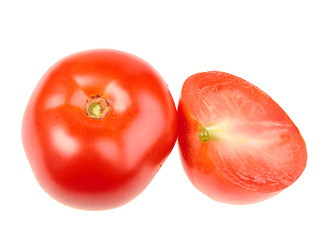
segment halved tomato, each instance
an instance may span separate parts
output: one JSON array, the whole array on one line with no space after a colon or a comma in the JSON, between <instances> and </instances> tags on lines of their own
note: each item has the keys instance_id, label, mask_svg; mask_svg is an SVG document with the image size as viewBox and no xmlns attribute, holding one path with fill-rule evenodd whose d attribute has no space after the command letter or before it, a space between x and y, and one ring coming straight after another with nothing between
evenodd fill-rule
<instances>
[{"instance_id":1,"label":"halved tomato","mask_svg":"<svg viewBox=\"0 0 334 240\"><path fill-rule=\"evenodd\" d=\"M236 204L244 204L256 202L266 199L276 194L290 185L301 175L306 165L307 155L305 143L299 131L293 122L277 103L261 90L247 81L230 74L216 71L195 74L188 78L184 83L178 109L178 121L179 127L178 140L182 162L186 173L195 187L208 196L218 201Z\"/></svg>"}]
</instances>

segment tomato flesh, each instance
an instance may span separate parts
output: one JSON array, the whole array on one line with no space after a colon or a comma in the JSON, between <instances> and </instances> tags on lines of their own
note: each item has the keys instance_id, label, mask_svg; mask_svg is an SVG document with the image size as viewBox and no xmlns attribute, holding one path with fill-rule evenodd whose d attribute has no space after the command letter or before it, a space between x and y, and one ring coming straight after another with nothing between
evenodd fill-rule
<instances>
[{"instance_id":1,"label":"tomato flesh","mask_svg":"<svg viewBox=\"0 0 334 240\"><path fill-rule=\"evenodd\" d=\"M178 111L179 117L179 145L183 166L192 183L201 191L212 198L219 201L239 204L250 203L260 201L276 194L290 185L300 176L306 165L307 156L305 143L297 128L285 112L266 94L257 87L242 79L227 73L213 71L209 72L196 74L187 79L183 87Z\"/></svg>"},{"instance_id":2,"label":"tomato flesh","mask_svg":"<svg viewBox=\"0 0 334 240\"><path fill-rule=\"evenodd\" d=\"M22 137L25 150L32 169L39 183L45 191L61 203L76 208L88 210L102 210L118 207L130 201L144 190L161 166L174 146L177 135L177 123L175 106L167 86L159 74L146 62L130 54L114 50L92 50L71 55L61 60L49 69L39 82L30 99L24 115L22 129Z\"/></svg>"}]
</instances>

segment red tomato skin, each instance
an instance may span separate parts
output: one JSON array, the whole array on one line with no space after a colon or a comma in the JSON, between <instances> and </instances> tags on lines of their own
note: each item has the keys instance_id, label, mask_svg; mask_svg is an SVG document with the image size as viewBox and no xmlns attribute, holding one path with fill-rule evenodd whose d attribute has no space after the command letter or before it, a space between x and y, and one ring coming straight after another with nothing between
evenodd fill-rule
<instances>
[{"instance_id":1,"label":"red tomato skin","mask_svg":"<svg viewBox=\"0 0 334 240\"><path fill-rule=\"evenodd\" d=\"M208 85L213 82L222 80L220 76L216 78L215 75L219 75L223 74L225 78L230 79L239 78L232 75L215 71L211 72L196 74L188 78L184 84L180 100L178 106L178 143L181 160L184 170L192 184L200 191L212 199L221 202L232 204L249 204L259 202L272 197L276 195L284 189L261 190L261 188L255 189L251 189L236 183L229 178L217 167L209 151L210 142L201 142L198 136L199 130L202 124L198 121L189 108L189 104L193 104L197 100L189 98L191 94L189 88L195 81L199 81L204 85ZM299 138L300 143L302 146L297 156L295 170L297 174L296 180L302 173L306 165L307 156L305 143L300 134L297 128L295 128ZM255 98L263 99L263 97L270 99L266 104L276 104L265 93L253 86L256 90L252 89ZM290 121L290 124L294 124L286 115L284 120L276 117L282 121ZM242 79L241 83L248 87L252 85ZM233 86L236 90L240 87L239 83ZM201 78L205 78L205 81L200 81ZM183 95L190 94L185 98ZM274 109L272 113L275 115ZM193 100L190 103L189 99Z\"/></svg>"},{"instance_id":2,"label":"red tomato skin","mask_svg":"<svg viewBox=\"0 0 334 240\"><path fill-rule=\"evenodd\" d=\"M161 77L148 63L133 55L115 50L100 49L81 52L69 56L59 61L48 70L37 85L29 101L24 114L22 125L22 139L25 151L31 167L36 178L41 187L51 196L58 201L70 207L87 210L104 210L119 207L133 199L143 191L153 178L168 156L176 142L177 132L177 122L175 105L167 86ZM92 119L85 114L85 104L88 98L97 94L107 98L110 102L111 111L104 119Z\"/></svg>"}]
</instances>

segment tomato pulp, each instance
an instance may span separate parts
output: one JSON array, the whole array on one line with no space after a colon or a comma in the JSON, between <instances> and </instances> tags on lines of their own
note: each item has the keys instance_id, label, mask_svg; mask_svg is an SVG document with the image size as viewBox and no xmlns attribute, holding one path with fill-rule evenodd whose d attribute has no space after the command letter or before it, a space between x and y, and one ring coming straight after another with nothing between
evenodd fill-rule
<instances>
[{"instance_id":1,"label":"tomato pulp","mask_svg":"<svg viewBox=\"0 0 334 240\"><path fill-rule=\"evenodd\" d=\"M43 189L56 200L71 207L88 210L103 210L121 206L134 198L143 191L155 175L171 151L175 143L177 135L177 117L175 105L167 86L161 77L148 63L133 55L115 50L90 50L71 55L59 61L46 72L36 87L29 101L23 118L22 131L23 144L32 169L37 180Z\"/></svg>"},{"instance_id":2,"label":"tomato pulp","mask_svg":"<svg viewBox=\"0 0 334 240\"><path fill-rule=\"evenodd\" d=\"M302 173L306 165L307 154L305 143L298 129L280 106L261 90L247 81L233 75L216 71L194 74L186 80L183 86L178 108L178 122L179 126L178 141L182 163L185 171L194 186L211 198L218 201L235 204L245 204L257 202L271 197L295 182Z\"/></svg>"}]
</instances>

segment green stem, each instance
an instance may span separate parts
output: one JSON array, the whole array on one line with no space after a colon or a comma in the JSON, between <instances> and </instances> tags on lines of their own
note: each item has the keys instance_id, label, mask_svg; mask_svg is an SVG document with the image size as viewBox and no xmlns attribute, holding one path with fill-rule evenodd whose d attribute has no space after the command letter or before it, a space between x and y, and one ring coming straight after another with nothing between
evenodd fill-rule
<instances>
[{"instance_id":1,"label":"green stem","mask_svg":"<svg viewBox=\"0 0 334 240\"><path fill-rule=\"evenodd\" d=\"M85 106L85 112L87 116L93 119L101 120L102 119L106 117L109 113L111 108L108 99L103 97L98 94L94 96L92 96L88 99L87 100Z\"/></svg>"}]
</instances>

